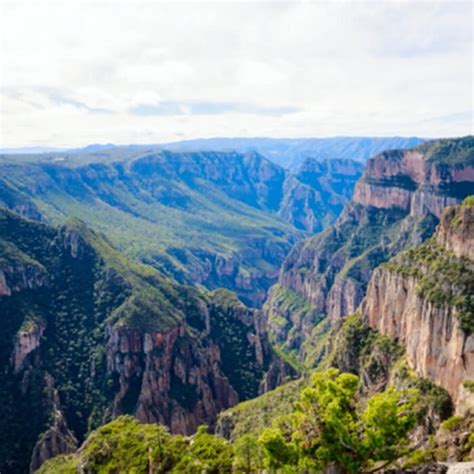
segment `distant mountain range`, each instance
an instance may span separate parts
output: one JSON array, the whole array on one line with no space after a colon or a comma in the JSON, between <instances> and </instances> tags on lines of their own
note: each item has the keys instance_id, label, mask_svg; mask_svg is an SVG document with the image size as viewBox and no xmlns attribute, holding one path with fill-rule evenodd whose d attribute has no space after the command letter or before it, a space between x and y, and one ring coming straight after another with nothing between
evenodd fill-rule
<instances>
[{"instance_id":1,"label":"distant mountain range","mask_svg":"<svg viewBox=\"0 0 474 474\"><path fill-rule=\"evenodd\" d=\"M343 137L321 138L262 138L222 137L220 138L208 138L180 141L161 144L133 145L95 144L77 149L29 147L25 148L0 148L0 153L17 155L34 153L51 154L66 152L79 155L92 153L135 152L141 153L152 150L163 149L178 151L234 151L242 153L257 152L282 167L294 170L300 166L306 158L313 158L318 160L335 159L353 159L359 161L363 161L387 149L397 149L413 147L426 140L418 137Z\"/></svg>"}]
</instances>

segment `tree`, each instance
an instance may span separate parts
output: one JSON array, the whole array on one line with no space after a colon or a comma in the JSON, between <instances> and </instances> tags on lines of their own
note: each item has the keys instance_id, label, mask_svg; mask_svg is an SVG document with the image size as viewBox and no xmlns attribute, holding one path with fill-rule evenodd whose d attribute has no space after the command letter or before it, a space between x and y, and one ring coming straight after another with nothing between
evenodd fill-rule
<instances>
[{"instance_id":1,"label":"tree","mask_svg":"<svg viewBox=\"0 0 474 474\"><path fill-rule=\"evenodd\" d=\"M262 468L262 456L261 447L257 439L253 436L249 434L245 434L236 440L234 444L235 459L234 463L234 467L237 472L242 473L249 474L257 472Z\"/></svg>"},{"instance_id":2,"label":"tree","mask_svg":"<svg viewBox=\"0 0 474 474\"><path fill-rule=\"evenodd\" d=\"M175 466L172 471L173 473L200 474L227 474L232 472L232 467L234 459L234 454L232 445L227 441L220 437L212 435L207 432L208 427L202 424L198 429L191 441L187 450L182 456L180 460Z\"/></svg>"},{"instance_id":3,"label":"tree","mask_svg":"<svg viewBox=\"0 0 474 474\"><path fill-rule=\"evenodd\" d=\"M361 472L375 472L379 468L389 464L407 453L409 432L416 422L416 390L396 390L391 388L370 398L365 406L357 399L358 377L352 374L341 373L335 369L331 369L324 373L315 373L312 378L312 385L303 391L294 413L276 420L274 426L263 433L260 439L266 454L267 466L271 469L280 468L284 466L298 466L301 472L326 471L330 469L340 472L354 473Z\"/></svg>"}]
</instances>

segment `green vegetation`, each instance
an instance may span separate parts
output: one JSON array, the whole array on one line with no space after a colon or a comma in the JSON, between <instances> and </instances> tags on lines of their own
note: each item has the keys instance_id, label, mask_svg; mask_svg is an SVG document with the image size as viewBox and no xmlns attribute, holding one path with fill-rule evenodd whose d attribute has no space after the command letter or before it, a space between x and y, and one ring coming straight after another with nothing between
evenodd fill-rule
<instances>
[{"instance_id":1,"label":"green vegetation","mask_svg":"<svg viewBox=\"0 0 474 474\"><path fill-rule=\"evenodd\" d=\"M256 349L254 344L248 337L248 326L245 321L245 317L249 310L236 299L235 295L227 290L221 289L215 291L211 296L211 303L209 312L211 323L211 336L221 349L221 359L222 369L239 395L239 400L245 400L257 396L259 392L259 386L265 372L269 367L272 355L270 351L264 351L263 356L263 361L259 362L256 356Z\"/></svg>"},{"instance_id":2,"label":"green vegetation","mask_svg":"<svg viewBox=\"0 0 474 474\"><path fill-rule=\"evenodd\" d=\"M448 431L452 431L456 429L463 420L463 416L456 416L456 415L449 418L442 423L441 427L446 430Z\"/></svg>"},{"instance_id":3,"label":"green vegetation","mask_svg":"<svg viewBox=\"0 0 474 474\"><path fill-rule=\"evenodd\" d=\"M131 473L202 473L215 474L231 472L233 460L233 448L228 442L207 433L207 427L200 427L193 439L180 436L171 436L163 426L155 424L142 424L130 416L122 416L101 427L91 434L77 454L58 457L46 462L39 470L37 474L47 474L76 472L75 468L80 465L83 471L101 474L124 472Z\"/></svg>"},{"instance_id":4,"label":"green vegetation","mask_svg":"<svg viewBox=\"0 0 474 474\"><path fill-rule=\"evenodd\" d=\"M119 372L109 370L106 357L106 346L110 327L141 337L145 333L164 332L181 323L184 330L172 346L172 360L189 361L194 367L206 366L200 359L209 356L209 347L220 347L220 356L214 379L207 381L214 399L220 396L214 381L225 377L242 400L257 396L265 373L276 358L264 336L255 333L255 313L247 308L228 290L219 290L209 293L200 289L179 285L149 266L131 262L112 247L105 237L76 220L58 228L25 220L10 211L0 210L0 242L5 252L2 258L19 274L12 277L25 286L23 271L32 284L16 289L11 296L0 298L0 311L3 321L0 336L0 416L0 471L25 472L35 443L51 424L53 405L52 380L68 427L80 443L91 430L105 422L109 416L111 404L120 389ZM189 377L184 380L171 369L169 391L162 394L169 399L170 407L177 405L191 412L200 398L199 385ZM13 371L10 360L15 340L19 331L30 331L33 337L40 337L40 328L43 332L39 346L24 362L18 374ZM134 413L141 390L143 371L129 376L118 408L123 413ZM143 353L133 354L141 371L145 364Z\"/></svg>"},{"instance_id":5,"label":"green vegetation","mask_svg":"<svg viewBox=\"0 0 474 474\"><path fill-rule=\"evenodd\" d=\"M433 237L421 245L402 253L384 265L388 270L416 279L418 291L421 297L438 307L446 306L452 306L456 308L455 314L459 319L462 329L468 334L474 333L474 264L467 259L458 257L442 248Z\"/></svg>"},{"instance_id":6,"label":"green vegetation","mask_svg":"<svg viewBox=\"0 0 474 474\"><path fill-rule=\"evenodd\" d=\"M474 137L470 136L456 139L447 139L435 140L423 143L417 146L416 149L423 153L426 160L444 164L454 164L461 163L470 165L474 164Z\"/></svg>"},{"instance_id":7,"label":"green vegetation","mask_svg":"<svg viewBox=\"0 0 474 474\"><path fill-rule=\"evenodd\" d=\"M466 388L470 393L474 394L474 380L465 380L463 383L464 388Z\"/></svg>"},{"instance_id":8,"label":"green vegetation","mask_svg":"<svg viewBox=\"0 0 474 474\"><path fill-rule=\"evenodd\" d=\"M79 218L97 231L104 232L115 247L130 257L148 263L182 283L203 283L210 289L225 287L238 291L242 301L254 304L262 303L263 293L274 281L274 277L284 257L296 240L331 223L341 210L345 195L354 185L357 176L350 174L344 189L332 186L331 171L307 183L260 156L234 153L174 153L143 148L131 150L106 150L102 153L63 153L61 162L53 161L58 155L7 157L0 157L0 204L13 209L21 205L35 210L35 216L44 215L57 225L72 217ZM219 272L222 262L229 262L235 267L231 274ZM253 283L258 281L258 291L238 282L248 278ZM338 183L343 175L338 174L334 180ZM295 187L302 192L292 192ZM324 187L317 181L324 180ZM319 190L316 199L315 187Z\"/></svg>"},{"instance_id":9,"label":"green vegetation","mask_svg":"<svg viewBox=\"0 0 474 474\"><path fill-rule=\"evenodd\" d=\"M232 444L222 438L209 434L206 427L201 426L193 437L171 436L163 426L155 424L142 424L128 416L122 416L92 432L76 454L57 457L46 462L39 470L39 474L69 473L80 465L82 470L102 474L117 472L155 473L252 473L263 468L285 472L312 472L319 471L331 464L336 464L353 473L385 463L389 464L409 452L408 433L417 420L416 404L417 390L390 390L374 395L364 404L357 397L358 378L351 374L342 374L334 368L324 373L313 373L310 385L303 389L295 406L280 416L267 421L265 429L258 434L246 433L235 438Z\"/></svg>"},{"instance_id":10,"label":"green vegetation","mask_svg":"<svg viewBox=\"0 0 474 474\"><path fill-rule=\"evenodd\" d=\"M409 450L408 432L415 426L417 415L415 408L416 390L399 391L392 388L371 397L365 406L360 405L357 400L358 377L351 374L342 374L334 368L326 372L313 374L311 386L303 390L295 412L277 420L272 427L264 431L260 438L265 450L266 462L271 469L283 469L287 466L293 466L294 471L320 471L331 465L336 465L349 472L356 473L372 468L380 464L388 464L405 455Z\"/></svg>"},{"instance_id":11,"label":"green vegetation","mask_svg":"<svg viewBox=\"0 0 474 474\"><path fill-rule=\"evenodd\" d=\"M474 195L470 195L465 198L462 204L462 205L466 207L470 207L474 206Z\"/></svg>"},{"instance_id":12,"label":"green vegetation","mask_svg":"<svg viewBox=\"0 0 474 474\"><path fill-rule=\"evenodd\" d=\"M305 377L297 380L289 382L269 392L262 394L256 398L245 401L221 413L218 419L218 427L219 432L223 432L230 439L235 440L242 436L249 434L255 436L259 436L266 427L270 426L273 420L278 417L291 412L294 408L294 404L298 401L301 390L307 385L308 381Z\"/></svg>"},{"instance_id":13,"label":"green vegetation","mask_svg":"<svg viewBox=\"0 0 474 474\"><path fill-rule=\"evenodd\" d=\"M270 303L265 306L268 316L269 323L272 328L270 335L272 343L278 355L301 372L307 368L316 366L321 358L324 345L324 335L327 331L327 322L302 295L277 283L271 290ZM304 337L303 331L312 331L312 337L308 338Z\"/></svg>"}]
</instances>

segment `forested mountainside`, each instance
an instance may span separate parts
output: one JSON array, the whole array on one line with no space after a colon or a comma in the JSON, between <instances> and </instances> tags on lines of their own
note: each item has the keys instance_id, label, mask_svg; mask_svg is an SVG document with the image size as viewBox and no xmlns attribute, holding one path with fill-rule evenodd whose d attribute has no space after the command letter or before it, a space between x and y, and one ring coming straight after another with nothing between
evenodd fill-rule
<instances>
[{"instance_id":1,"label":"forested mountainside","mask_svg":"<svg viewBox=\"0 0 474 474\"><path fill-rule=\"evenodd\" d=\"M386 393L393 389L417 389L419 419L412 429L410 437L413 447L399 463L404 472L445 472L441 466L432 463L474 460L474 334L474 196L470 196L460 205L445 208L435 234L422 244L402 252L376 269L371 277L366 294L356 313L348 315L332 328L324 345L324 354L314 373L319 373L332 367L346 373L356 374L359 379L357 390L359 401L369 399L378 393ZM311 386L311 377L305 376L256 398L237 405L221 413L216 428L217 433L236 444L241 437L249 434L263 441L269 426L278 427L275 421L291 412L295 403L304 397L304 390Z\"/></svg>"},{"instance_id":2,"label":"forested mountainside","mask_svg":"<svg viewBox=\"0 0 474 474\"><path fill-rule=\"evenodd\" d=\"M360 170L356 162L307 160L293 175L256 155L212 153L185 154L161 153L102 163L59 163L3 160L1 202L11 209L0 208L0 310L4 323L0 346L0 425L0 471L53 473L120 472L250 472L264 469L285 472L366 472L389 465L407 472L442 471L441 461L466 461L474 456L474 418L473 261L474 211L474 181L474 138L430 141L412 149L387 151L371 159L355 188L355 194L333 226L294 246L284 263L263 310L247 308L231 291L183 285L159 270L163 262L131 251L127 257L114 247L119 227L114 219L107 219L102 227L98 216L134 216L128 225L150 219L155 227L174 229L177 237L186 227L157 219L164 206L196 217L208 203L218 205L214 223L250 209L267 220L251 222L256 233L270 221L278 223L281 238L298 240L306 232L281 211L297 198L285 188L302 189L336 208L350 197L350 187ZM186 199L165 205L160 202L181 191ZM215 237L211 226L201 228L201 239ZM122 234L140 239L141 227ZM242 240L242 253L254 243ZM129 258L137 255L154 267ZM293 203L287 209L302 211ZM323 219L332 220L328 210Z\"/></svg>"},{"instance_id":3,"label":"forested mountainside","mask_svg":"<svg viewBox=\"0 0 474 474\"><path fill-rule=\"evenodd\" d=\"M346 315L354 312L361 303L374 268L402 250L419 244L432 235L444 207L458 203L474 191L474 138L467 137L459 139L439 140L422 144L410 150L396 150L384 152L369 160L363 175L356 185L354 197L333 226L303 242L297 243L283 263L278 282L270 291L265 307L268 317L272 341L285 351L309 366L314 365L321 357L325 333L330 325L335 325Z\"/></svg>"},{"instance_id":4,"label":"forested mountainside","mask_svg":"<svg viewBox=\"0 0 474 474\"><path fill-rule=\"evenodd\" d=\"M133 263L116 251L105 238L78 221L55 227L25 219L5 209L0 209L0 313L2 317L0 350L0 472L27 472L29 464L33 470L50 456L73 450L89 430L122 413L134 414L140 421L165 423L175 433L191 434L202 423L213 424L218 412L240 401L256 396L294 375L294 371L274 354L268 342L264 320L259 311L246 308L234 295L223 289L210 293L176 284L151 267Z\"/></svg>"},{"instance_id":5,"label":"forested mountainside","mask_svg":"<svg viewBox=\"0 0 474 474\"><path fill-rule=\"evenodd\" d=\"M369 158L385 150L392 149L412 148L425 140L415 137L334 137L332 138L299 138L289 139L267 138L219 138L199 139L169 143L161 146L171 150L191 151L198 150L218 150L223 151L234 150L241 153L252 152L258 152L278 165L291 170L297 170L308 157L317 161L339 159L349 159L363 162Z\"/></svg>"},{"instance_id":6,"label":"forested mountainside","mask_svg":"<svg viewBox=\"0 0 474 474\"><path fill-rule=\"evenodd\" d=\"M243 301L254 306L260 305L266 297L266 291L276 280L280 265L294 242L332 223L347 201L362 170L362 164L346 160L317 163L306 161L297 173L292 174L255 153L188 153L152 152L138 156L136 150L129 151L118 149L101 153L42 156L5 156L0 159L0 203L26 217L60 223L71 216L79 218L96 229L105 232L114 245L131 257L152 265L183 283L204 285L210 289L224 287L235 291Z\"/></svg>"}]
</instances>

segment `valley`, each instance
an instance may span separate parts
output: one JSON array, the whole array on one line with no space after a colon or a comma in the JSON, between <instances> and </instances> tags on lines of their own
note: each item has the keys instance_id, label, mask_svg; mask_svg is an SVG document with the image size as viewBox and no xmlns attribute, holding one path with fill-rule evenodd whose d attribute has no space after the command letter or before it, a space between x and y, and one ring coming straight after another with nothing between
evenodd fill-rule
<instances>
[{"instance_id":1,"label":"valley","mask_svg":"<svg viewBox=\"0 0 474 474\"><path fill-rule=\"evenodd\" d=\"M298 161L294 150L283 167L252 149L218 150L232 142L185 144L202 150L121 148L0 157L0 313L4 322L0 346L0 472L121 472L132 467L140 472L257 472L269 468L284 472L318 472L334 465L346 472L361 472L387 462L407 470L432 463L463 461L473 455L474 371L474 141L473 137L407 143L411 148L380 150L364 164L365 155L329 158L324 153ZM391 415L398 434L386 432L372 419ZM245 468L243 449L252 450L252 466ZM344 445L334 441L336 434L347 437ZM329 404L340 395L344 401L337 407ZM391 450L383 450L374 439L381 439Z\"/></svg>"}]
</instances>

